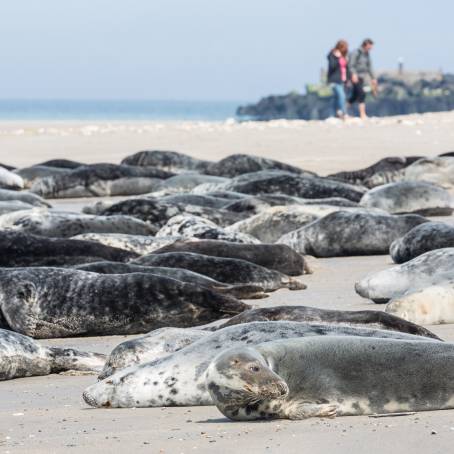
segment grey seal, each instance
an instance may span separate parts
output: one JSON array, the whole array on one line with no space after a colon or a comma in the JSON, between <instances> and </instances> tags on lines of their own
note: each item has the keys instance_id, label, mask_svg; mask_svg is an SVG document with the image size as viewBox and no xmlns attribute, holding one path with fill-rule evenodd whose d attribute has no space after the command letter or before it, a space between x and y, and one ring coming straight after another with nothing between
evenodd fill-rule
<instances>
[{"instance_id":1,"label":"grey seal","mask_svg":"<svg viewBox=\"0 0 454 454\"><path fill-rule=\"evenodd\" d=\"M103 367L107 356L96 353L85 352L70 348L46 347L40 344L31 338L5 329L0 329L0 380L8 380L17 378L44 375L71 370L86 371L100 371Z\"/></svg>"},{"instance_id":2,"label":"grey seal","mask_svg":"<svg viewBox=\"0 0 454 454\"><path fill-rule=\"evenodd\" d=\"M16 201L12 200L10 201L0 201L0 215L5 214L11 213L15 211L20 211L34 208L34 206L17 200Z\"/></svg>"},{"instance_id":3,"label":"grey seal","mask_svg":"<svg viewBox=\"0 0 454 454\"><path fill-rule=\"evenodd\" d=\"M305 289L306 287L303 283L280 272L268 269L244 260L221 257L214 257L200 254L185 252L169 252L171 253L153 254L145 255L133 261L136 264L148 266L159 266L175 268L184 268L207 276L218 281L231 284L244 284L255 285L263 288L267 291L272 291L286 287L292 290L296 290Z\"/></svg>"},{"instance_id":4,"label":"grey seal","mask_svg":"<svg viewBox=\"0 0 454 454\"><path fill-rule=\"evenodd\" d=\"M405 180L414 180L430 182L445 188L452 188L454 184L453 170L454 170L454 157L436 157L434 158L424 158L417 161L404 170L402 178Z\"/></svg>"},{"instance_id":5,"label":"grey seal","mask_svg":"<svg viewBox=\"0 0 454 454\"><path fill-rule=\"evenodd\" d=\"M426 252L437 249L454 247L454 226L440 222L428 222L413 228L403 236L395 240L390 247L390 255L395 263L402 263L410 260Z\"/></svg>"},{"instance_id":6,"label":"grey seal","mask_svg":"<svg viewBox=\"0 0 454 454\"><path fill-rule=\"evenodd\" d=\"M0 189L0 201L18 201L38 207L50 207L51 205L46 201L40 197L35 194L31 193L27 191L20 191L22 192L12 190L4 189Z\"/></svg>"},{"instance_id":7,"label":"grey seal","mask_svg":"<svg viewBox=\"0 0 454 454\"><path fill-rule=\"evenodd\" d=\"M70 237L84 233L123 233L143 235L154 235L157 231L152 226L140 220L133 217L120 215L116 216L101 216L49 211L40 208L36 208L31 210L18 211L0 216L0 229L12 230L44 236L55 237Z\"/></svg>"},{"instance_id":8,"label":"grey seal","mask_svg":"<svg viewBox=\"0 0 454 454\"><path fill-rule=\"evenodd\" d=\"M184 327L207 323L228 316L235 315L250 307L235 298L195 285L184 283L171 278L140 273L117 275L106 275L70 269L52 268L20 268L8 270L3 269L0 273L0 308L6 321L12 330L36 338L47 338L92 335L140 334L164 326Z\"/></svg>"},{"instance_id":9,"label":"grey seal","mask_svg":"<svg viewBox=\"0 0 454 454\"><path fill-rule=\"evenodd\" d=\"M180 240L164 246L154 251L155 254L171 252L190 252L217 257L240 259L274 270L279 271L290 276L298 276L304 274L305 265L303 257L288 246L280 244L240 244L227 241L213 240Z\"/></svg>"},{"instance_id":10,"label":"grey seal","mask_svg":"<svg viewBox=\"0 0 454 454\"><path fill-rule=\"evenodd\" d=\"M37 164L37 165L42 166L55 167L53 168L73 169L87 165L86 163L82 163L78 161L70 160L62 158L56 158L58 159L53 159Z\"/></svg>"},{"instance_id":11,"label":"grey seal","mask_svg":"<svg viewBox=\"0 0 454 454\"><path fill-rule=\"evenodd\" d=\"M194 158L186 154L173 151L153 150L147 150L145 151L140 151L124 158L121 162L121 164L140 166L152 166L171 172L177 173L190 170L203 172L206 167L211 163L207 161Z\"/></svg>"},{"instance_id":12,"label":"grey seal","mask_svg":"<svg viewBox=\"0 0 454 454\"><path fill-rule=\"evenodd\" d=\"M355 284L355 290L360 296L370 299L376 303L385 303L394 298L401 296L407 292L421 289L428 286L443 282L454 280L454 248L444 248L427 252L405 263L391 267L382 271L371 273L367 275Z\"/></svg>"},{"instance_id":13,"label":"grey seal","mask_svg":"<svg viewBox=\"0 0 454 454\"><path fill-rule=\"evenodd\" d=\"M31 188L31 187L35 181L41 178L52 177L58 175L66 174L70 172L70 169L59 168L46 166L42 165L36 165L17 169L13 172L19 175L23 179L25 188Z\"/></svg>"},{"instance_id":14,"label":"grey seal","mask_svg":"<svg viewBox=\"0 0 454 454\"><path fill-rule=\"evenodd\" d=\"M0 167L0 188L18 190L23 189L25 186L23 179L18 175L10 171L3 167Z\"/></svg>"},{"instance_id":15,"label":"grey seal","mask_svg":"<svg viewBox=\"0 0 454 454\"><path fill-rule=\"evenodd\" d=\"M335 336L337 344L341 335L366 336L423 341L425 338L397 332L318 324L311 324L296 322L254 322L228 327L203 337L178 351L154 361L126 368L87 388L83 394L84 401L92 407L148 407L173 406L212 405L212 400L206 387L205 373L212 360L224 349L239 346L250 346L273 340L309 336Z\"/></svg>"},{"instance_id":16,"label":"grey seal","mask_svg":"<svg viewBox=\"0 0 454 454\"><path fill-rule=\"evenodd\" d=\"M336 211L297 230L289 233L281 237L278 242L289 246L300 253L323 257L383 254L387 254L392 242L406 233L414 227L428 221L419 215L403 215L399 216L382 214L377 213Z\"/></svg>"},{"instance_id":17,"label":"grey seal","mask_svg":"<svg viewBox=\"0 0 454 454\"><path fill-rule=\"evenodd\" d=\"M6 267L21 266L61 266L77 264L102 260L109 260L122 262L139 257L135 253L87 241L58 238L48 238L20 232L8 231L0 231L0 266Z\"/></svg>"},{"instance_id":18,"label":"grey seal","mask_svg":"<svg viewBox=\"0 0 454 454\"><path fill-rule=\"evenodd\" d=\"M377 187L367 192L360 201L360 205L366 208L379 208L392 214L411 213L426 215L449 215L453 212L451 195L447 191L440 187L433 184L422 181L403 181L392 183Z\"/></svg>"},{"instance_id":19,"label":"grey seal","mask_svg":"<svg viewBox=\"0 0 454 454\"><path fill-rule=\"evenodd\" d=\"M153 274L157 276L163 276L210 289L218 293L227 294L240 299L254 299L268 297L261 286L243 284L231 285L220 282L203 275L185 269L177 268L143 266L131 264L105 261L98 261L98 262L79 265L75 266L75 269L103 274L123 274L138 273Z\"/></svg>"},{"instance_id":20,"label":"grey seal","mask_svg":"<svg viewBox=\"0 0 454 454\"><path fill-rule=\"evenodd\" d=\"M454 348L452 344L433 341L414 342L406 340L351 337L324 337L292 339L263 343L254 347L238 347L221 353L209 366L206 375L206 385L217 408L227 417L234 420L277 419L303 419L313 417L332 417L336 415L364 415L454 408Z\"/></svg>"},{"instance_id":21,"label":"grey seal","mask_svg":"<svg viewBox=\"0 0 454 454\"><path fill-rule=\"evenodd\" d=\"M196 174L198 173L182 173L162 181L156 189L156 191L164 191L170 193L170 194L186 192L190 191L201 185L222 185L228 183L230 179L215 176Z\"/></svg>"}]
</instances>

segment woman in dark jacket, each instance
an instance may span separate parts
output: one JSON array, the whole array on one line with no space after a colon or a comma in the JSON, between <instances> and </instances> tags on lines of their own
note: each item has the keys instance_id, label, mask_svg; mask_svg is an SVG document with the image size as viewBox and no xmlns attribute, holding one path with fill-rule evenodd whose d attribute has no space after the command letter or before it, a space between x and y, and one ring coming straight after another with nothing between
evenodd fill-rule
<instances>
[{"instance_id":1,"label":"woman in dark jacket","mask_svg":"<svg viewBox=\"0 0 454 454\"><path fill-rule=\"evenodd\" d=\"M347 115L346 97L345 86L350 77L350 72L348 62L348 43L344 40L340 40L328 55L328 71L327 80L333 89L335 100L335 112L338 117L344 119Z\"/></svg>"}]
</instances>

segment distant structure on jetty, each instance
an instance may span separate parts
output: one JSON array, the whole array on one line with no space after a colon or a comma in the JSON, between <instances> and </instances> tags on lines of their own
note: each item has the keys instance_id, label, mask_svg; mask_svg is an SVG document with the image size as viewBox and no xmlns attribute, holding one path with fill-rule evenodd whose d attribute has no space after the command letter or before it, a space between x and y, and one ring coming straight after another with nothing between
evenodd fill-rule
<instances>
[{"instance_id":1,"label":"distant structure on jetty","mask_svg":"<svg viewBox=\"0 0 454 454\"><path fill-rule=\"evenodd\" d=\"M397 71L382 72L378 77L379 91L377 99L370 95L367 104L368 115L379 116L402 115L415 113L436 112L454 110L454 74L443 74L439 72L409 72L404 70L401 61ZM295 92L284 95L273 95L261 99L258 103L239 107L236 114L240 117L257 120L288 119L322 120L334 115L333 97L331 88L325 84L308 84L305 95Z\"/></svg>"}]
</instances>

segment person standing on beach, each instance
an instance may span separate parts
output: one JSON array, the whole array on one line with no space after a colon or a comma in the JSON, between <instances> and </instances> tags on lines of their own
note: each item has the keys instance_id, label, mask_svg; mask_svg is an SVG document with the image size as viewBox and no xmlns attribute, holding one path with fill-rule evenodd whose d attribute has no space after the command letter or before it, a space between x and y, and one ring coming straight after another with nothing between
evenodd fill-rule
<instances>
[{"instance_id":1,"label":"person standing on beach","mask_svg":"<svg viewBox=\"0 0 454 454\"><path fill-rule=\"evenodd\" d=\"M350 59L351 79L353 86L352 92L349 101L350 104L358 103L359 113L362 120L367 118L365 99L366 99L366 91L372 91L375 96L377 89L377 81L374 74L371 61L370 54L373 47L374 43L371 39L365 39L360 47L351 54Z\"/></svg>"},{"instance_id":2,"label":"person standing on beach","mask_svg":"<svg viewBox=\"0 0 454 454\"><path fill-rule=\"evenodd\" d=\"M347 114L345 86L350 77L350 72L348 62L348 43L344 40L340 40L328 55L328 65L327 82L332 86L334 94L336 116L344 120Z\"/></svg>"}]
</instances>

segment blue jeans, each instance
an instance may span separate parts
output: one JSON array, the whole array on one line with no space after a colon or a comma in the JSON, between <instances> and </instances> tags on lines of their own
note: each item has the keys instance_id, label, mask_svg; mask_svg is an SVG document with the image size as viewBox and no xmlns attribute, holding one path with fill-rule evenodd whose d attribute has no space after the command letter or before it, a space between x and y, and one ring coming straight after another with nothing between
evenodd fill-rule
<instances>
[{"instance_id":1,"label":"blue jeans","mask_svg":"<svg viewBox=\"0 0 454 454\"><path fill-rule=\"evenodd\" d=\"M333 83L332 86L334 95L335 105L335 110L336 114L340 113L345 115L347 113L346 106L346 96L345 87L343 83Z\"/></svg>"}]
</instances>

